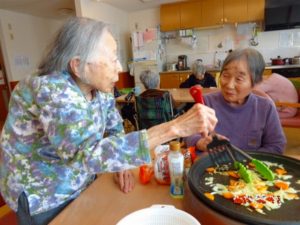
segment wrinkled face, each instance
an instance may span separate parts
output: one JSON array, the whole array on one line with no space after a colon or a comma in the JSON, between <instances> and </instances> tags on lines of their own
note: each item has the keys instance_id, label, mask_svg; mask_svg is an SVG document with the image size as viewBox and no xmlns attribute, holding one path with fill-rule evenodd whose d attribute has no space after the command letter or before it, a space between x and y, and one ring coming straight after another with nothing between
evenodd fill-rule
<instances>
[{"instance_id":1,"label":"wrinkled face","mask_svg":"<svg viewBox=\"0 0 300 225\"><path fill-rule=\"evenodd\" d=\"M247 97L250 93L252 90L252 85L251 76L246 60L242 59L238 60L236 60L231 62L227 65L225 66L220 78L221 91L226 101L230 103L232 105L240 105L244 103Z\"/></svg>"},{"instance_id":2,"label":"wrinkled face","mask_svg":"<svg viewBox=\"0 0 300 225\"><path fill-rule=\"evenodd\" d=\"M117 56L117 45L113 37L109 32L104 32L102 40L102 47L100 51L104 52L100 56L95 62L87 63L85 67L85 75L84 80L91 86L96 89L106 93L111 92L115 84L118 80L118 74L122 69L122 68Z\"/></svg>"}]
</instances>

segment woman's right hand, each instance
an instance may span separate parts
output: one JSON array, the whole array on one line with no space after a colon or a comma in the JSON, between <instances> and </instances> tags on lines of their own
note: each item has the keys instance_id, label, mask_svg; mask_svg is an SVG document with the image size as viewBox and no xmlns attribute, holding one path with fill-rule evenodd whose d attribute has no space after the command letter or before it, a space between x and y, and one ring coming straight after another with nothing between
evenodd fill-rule
<instances>
[{"instance_id":1,"label":"woman's right hand","mask_svg":"<svg viewBox=\"0 0 300 225\"><path fill-rule=\"evenodd\" d=\"M175 127L177 130L179 138L180 137L186 137L194 134L199 133L203 136L201 137L207 137L214 129L218 121L215 115L215 111L213 109L206 106L198 103L199 104L194 104L194 106L188 111L179 117L172 121L175 123Z\"/></svg>"},{"instance_id":2,"label":"woman's right hand","mask_svg":"<svg viewBox=\"0 0 300 225\"><path fill-rule=\"evenodd\" d=\"M196 134L201 134L202 137L207 137L214 129L218 120L215 115L215 111L212 109L202 104L196 103L192 108L182 115L171 121L158 125L152 127L147 130L147 133L149 145L149 149L154 149L156 146L174 139L182 137L187 137Z\"/></svg>"}]
</instances>

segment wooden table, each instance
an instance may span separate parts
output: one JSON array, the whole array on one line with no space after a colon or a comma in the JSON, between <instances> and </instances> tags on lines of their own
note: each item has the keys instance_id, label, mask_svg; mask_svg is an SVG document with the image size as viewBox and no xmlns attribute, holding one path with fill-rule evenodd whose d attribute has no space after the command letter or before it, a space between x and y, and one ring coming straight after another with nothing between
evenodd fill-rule
<instances>
[{"instance_id":1,"label":"wooden table","mask_svg":"<svg viewBox=\"0 0 300 225\"><path fill-rule=\"evenodd\" d=\"M51 225L114 225L125 216L137 210L149 207L155 204L166 204L175 206L178 209L183 209L183 202L179 199L173 199L169 194L169 186L165 185L158 185L154 179L148 184L144 185L140 184L138 180L138 170L134 170L136 181L136 185L133 191L127 194L125 194L119 190L118 186L114 183L112 174L104 174L99 177L74 201L63 210L50 224ZM300 159L300 154L288 156Z\"/></svg>"},{"instance_id":2,"label":"wooden table","mask_svg":"<svg viewBox=\"0 0 300 225\"><path fill-rule=\"evenodd\" d=\"M189 88L175 88L173 89L162 89L170 92L176 104L177 103L183 103L194 102L194 101L192 97L189 93ZM203 94L205 94L215 92L219 90L220 89L216 88L212 87L213 88L203 88L202 90ZM123 103L127 102L125 100L126 95L122 95L117 98L116 97L116 102L119 103ZM132 103L134 100L134 98L132 98Z\"/></svg>"},{"instance_id":3,"label":"wooden table","mask_svg":"<svg viewBox=\"0 0 300 225\"><path fill-rule=\"evenodd\" d=\"M150 207L155 204L173 205L178 209L182 209L182 200L172 198L169 194L169 185L158 185L153 177L150 183L143 185L138 182L138 169L134 170L136 184L134 190L127 194L120 191L118 186L114 183L112 174L104 174L99 177L74 201L55 218L49 225L114 225L121 219L127 215L137 210Z\"/></svg>"}]
</instances>

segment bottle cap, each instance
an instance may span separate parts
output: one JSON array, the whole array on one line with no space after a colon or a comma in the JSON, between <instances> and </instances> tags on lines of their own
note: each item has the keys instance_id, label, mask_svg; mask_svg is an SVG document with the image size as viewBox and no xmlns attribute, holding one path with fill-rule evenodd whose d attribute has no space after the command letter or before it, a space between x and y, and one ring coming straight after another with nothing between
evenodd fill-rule
<instances>
[{"instance_id":1,"label":"bottle cap","mask_svg":"<svg viewBox=\"0 0 300 225\"><path fill-rule=\"evenodd\" d=\"M180 146L181 148L180 143L179 141L171 141L169 144L171 152L172 151L176 151L180 150Z\"/></svg>"}]
</instances>

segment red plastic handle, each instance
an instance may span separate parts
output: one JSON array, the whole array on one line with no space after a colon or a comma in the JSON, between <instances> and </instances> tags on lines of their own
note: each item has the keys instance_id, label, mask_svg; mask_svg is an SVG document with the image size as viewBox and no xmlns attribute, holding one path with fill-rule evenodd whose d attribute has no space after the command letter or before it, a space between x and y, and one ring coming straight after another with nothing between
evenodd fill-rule
<instances>
[{"instance_id":1,"label":"red plastic handle","mask_svg":"<svg viewBox=\"0 0 300 225\"><path fill-rule=\"evenodd\" d=\"M206 104L204 102L204 100L202 94L202 87L198 85L194 85L196 86L192 86L189 91L191 95L194 99L196 103Z\"/></svg>"}]
</instances>

